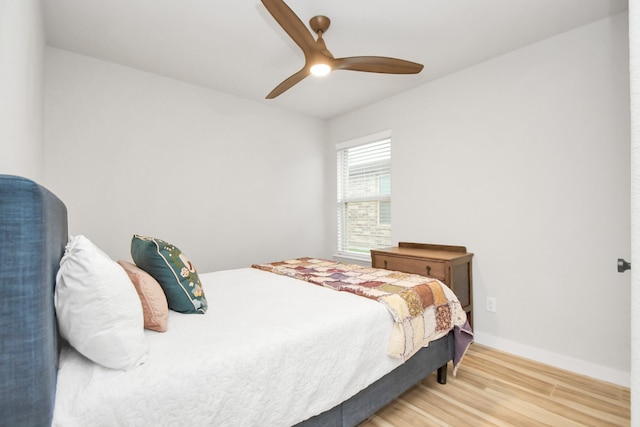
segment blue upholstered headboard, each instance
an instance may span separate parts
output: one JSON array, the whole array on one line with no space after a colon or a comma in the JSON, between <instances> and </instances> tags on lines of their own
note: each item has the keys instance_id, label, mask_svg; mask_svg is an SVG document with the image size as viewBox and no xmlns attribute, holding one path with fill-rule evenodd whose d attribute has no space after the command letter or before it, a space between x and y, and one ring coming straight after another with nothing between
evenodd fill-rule
<instances>
[{"instance_id":1,"label":"blue upholstered headboard","mask_svg":"<svg viewBox=\"0 0 640 427\"><path fill-rule=\"evenodd\" d=\"M51 192L30 180L10 175L0 175L0 426L50 426L54 404L57 373L58 339L53 298L55 278L68 238L67 213L65 205Z\"/></svg>"}]
</instances>

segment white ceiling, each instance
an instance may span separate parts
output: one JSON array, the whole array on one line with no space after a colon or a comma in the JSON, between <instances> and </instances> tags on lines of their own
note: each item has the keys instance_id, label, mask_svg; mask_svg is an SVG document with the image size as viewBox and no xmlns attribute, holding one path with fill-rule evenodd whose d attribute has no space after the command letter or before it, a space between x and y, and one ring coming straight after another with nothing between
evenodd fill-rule
<instances>
[{"instance_id":1,"label":"white ceiling","mask_svg":"<svg viewBox=\"0 0 640 427\"><path fill-rule=\"evenodd\" d=\"M313 15L327 15L333 21L324 38L334 57L370 55L395 57L425 64L424 70L418 75L388 75L338 70L323 78L309 77L276 99L264 100L265 96L284 79L302 68L304 61L302 53L277 24L258 0L43 0L47 45L191 83L262 103L271 104L321 118L330 118L404 91L526 45L626 10L628 0L284 0L306 25Z\"/></svg>"}]
</instances>

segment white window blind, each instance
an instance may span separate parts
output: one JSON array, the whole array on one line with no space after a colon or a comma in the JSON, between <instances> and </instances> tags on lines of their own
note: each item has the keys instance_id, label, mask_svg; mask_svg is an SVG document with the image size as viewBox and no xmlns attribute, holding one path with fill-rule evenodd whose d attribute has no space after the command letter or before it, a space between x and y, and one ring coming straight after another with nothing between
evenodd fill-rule
<instances>
[{"instance_id":1,"label":"white window blind","mask_svg":"<svg viewBox=\"0 0 640 427\"><path fill-rule=\"evenodd\" d=\"M368 256L370 249L388 246L391 244L391 140L389 136L378 137L375 141L355 145L347 144L338 147L337 155L338 235L338 253L343 255Z\"/></svg>"}]
</instances>

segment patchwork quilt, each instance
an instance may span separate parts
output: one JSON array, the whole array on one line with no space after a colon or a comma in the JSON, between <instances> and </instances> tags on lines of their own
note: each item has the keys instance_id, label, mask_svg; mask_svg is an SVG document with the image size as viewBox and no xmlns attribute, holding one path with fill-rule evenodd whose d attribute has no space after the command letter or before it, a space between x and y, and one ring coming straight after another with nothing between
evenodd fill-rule
<instances>
[{"instance_id":1,"label":"patchwork quilt","mask_svg":"<svg viewBox=\"0 0 640 427\"><path fill-rule=\"evenodd\" d=\"M443 336L455 328L456 354L454 358L454 368L458 364L472 340L472 333L468 324L466 315L453 291L439 280L418 275L312 258L300 258L266 264L254 264L252 267L306 281L318 285L351 293L375 300L386 306L395 321L388 352L391 357L407 359L430 342Z\"/></svg>"}]
</instances>

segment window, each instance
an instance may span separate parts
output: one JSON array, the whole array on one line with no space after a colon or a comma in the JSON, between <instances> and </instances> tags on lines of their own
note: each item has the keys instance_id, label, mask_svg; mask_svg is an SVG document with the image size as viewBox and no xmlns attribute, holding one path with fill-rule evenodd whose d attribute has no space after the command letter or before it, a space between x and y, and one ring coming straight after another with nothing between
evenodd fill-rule
<instances>
[{"instance_id":1,"label":"window","mask_svg":"<svg viewBox=\"0 0 640 427\"><path fill-rule=\"evenodd\" d=\"M369 254L370 249L391 246L391 140L389 131L361 139L347 142L337 145L337 166L338 254L350 256L363 256Z\"/></svg>"}]
</instances>

